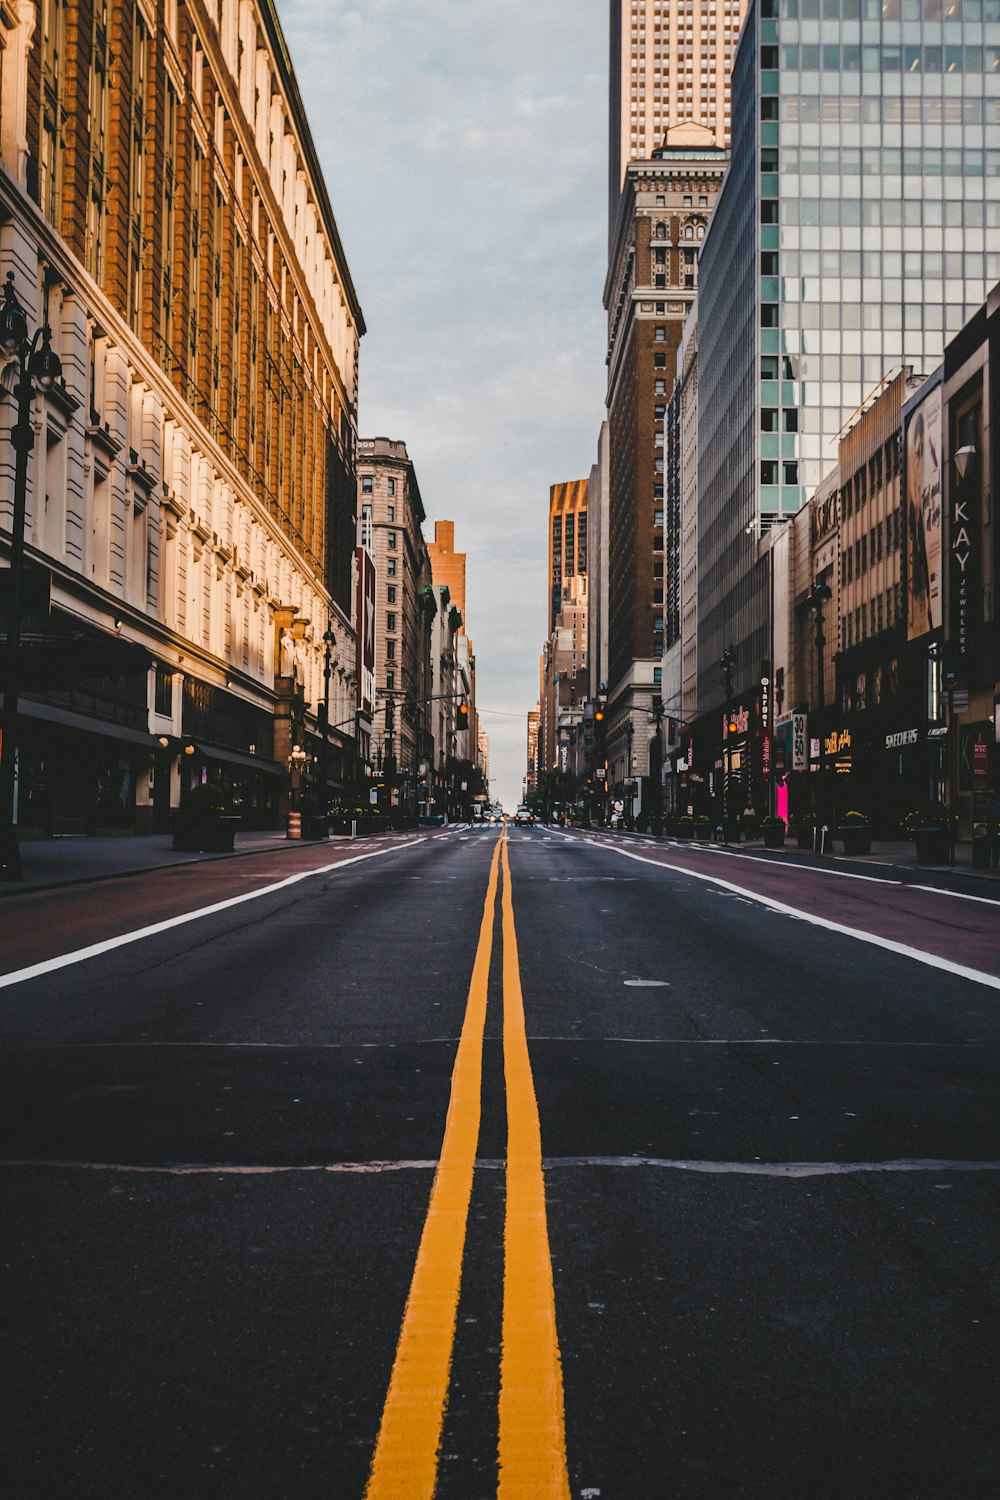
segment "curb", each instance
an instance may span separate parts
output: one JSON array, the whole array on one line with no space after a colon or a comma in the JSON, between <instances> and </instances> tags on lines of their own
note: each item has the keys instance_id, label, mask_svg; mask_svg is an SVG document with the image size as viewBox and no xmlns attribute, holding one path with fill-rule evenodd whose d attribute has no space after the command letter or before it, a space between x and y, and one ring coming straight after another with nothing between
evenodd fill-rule
<instances>
[{"instance_id":1,"label":"curb","mask_svg":"<svg viewBox=\"0 0 1000 1500\"><path fill-rule=\"evenodd\" d=\"M11 897L26 896L39 892L70 888L161 871L173 870L203 863L225 861L299 849L311 841L287 840L258 848L234 851L230 853L196 855L190 858L168 863L157 863L121 870L96 873L63 880L54 880L24 885L8 882L0 883L0 900ZM333 838L350 841L350 835L332 835L326 842Z\"/></svg>"}]
</instances>

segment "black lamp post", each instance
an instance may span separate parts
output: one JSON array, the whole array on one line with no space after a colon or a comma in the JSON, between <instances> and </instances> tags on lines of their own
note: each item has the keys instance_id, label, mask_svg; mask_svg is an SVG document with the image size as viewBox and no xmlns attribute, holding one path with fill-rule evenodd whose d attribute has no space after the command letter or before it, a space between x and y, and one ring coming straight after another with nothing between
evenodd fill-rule
<instances>
[{"instance_id":1,"label":"black lamp post","mask_svg":"<svg viewBox=\"0 0 1000 1500\"><path fill-rule=\"evenodd\" d=\"M16 739L19 692L19 665L22 614L21 591L25 538L27 475L28 456L35 443L31 415L34 390L48 391L62 375L61 363L51 345L51 331L47 323L37 329L29 340L26 314L15 295L13 272L9 272L3 289L4 299L0 311L0 351L18 361L18 374L14 392L18 417L9 435L16 454L10 557L10 593L8 605L2 734L0 750L0 878L21 879L22 873L15 814Z\"/></svg>"},{"instance_id":2,"label":"black lamp post","mask_svg":"<svg viewBox=\"0 0 1000 1500\"><path fill-rule=\"evenodd\" d=\"M720 668L722 673L725 695L724 754L725 762L723 792L723 830L724 840L728 843L730 832L730 803L732 776L732 757L730 733L730 726L733 690L733 676L736 664L736 654L733 646L728 646L723 652L720 658Z\"/></svg>"},{"instance_id":3,"label":"black lamp post","mask_svg":"<svg viewBox=\"0 0 1000 1500\"><path fill-rule=\"evenodd\" d=\"M806 600L807 607L815 612L815 640L817 656L818 679L817 688L817 711L822 712L825 706L824 659L825 637L824 633L823 606L832 599L832 591L825 582L817 580L812 586Z\"/></svg>"},{"instance_id":4,"label":"black lamp post","mask_svg":"<svg viewBox=\"0 0 1000 1500\"><path fill-rule=\"evenodd\" d=\"M328 624L323 636L324 650L324 691L322 705L322 749L320 771L321 801L322 805L321 811L323 817L327 817L328 807L329 728L329 705L332 649L336 644L336 638L332 628L332 620L328 619Z\"/></svg>"},{"instance_id":5,"label":"black lamp post","mask_svg":"<svg viewBox=\"0 0 1000 1500\"><path fill-rule=\"evenodd\" d=\"M806 605L815 614L815 640L818 672L816 702L817 716L821 719L825 706L824 661L825 636L824 631L823 606L832 598L831 589L825 582L818 580L813 583L806 600ZM819 732L820 808L826 808L825 766L824 726L821 721L817 726ZM820 848L825 848L821 841Z\"/></svg>"}]
</instances>

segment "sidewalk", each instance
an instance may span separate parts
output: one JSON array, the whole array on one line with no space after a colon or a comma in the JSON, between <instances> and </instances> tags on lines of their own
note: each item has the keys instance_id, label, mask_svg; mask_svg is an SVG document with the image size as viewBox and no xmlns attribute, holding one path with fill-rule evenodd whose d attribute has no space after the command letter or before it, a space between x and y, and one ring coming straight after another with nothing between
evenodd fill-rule
<instances>
[{"instance_id":1,"label":"sidewalk","mask_svg":"<svg viewBox=\"0 0 1000 1500\"><path fill-rule=\"evenodd\" d=\"M910 840L873 840L871 855L845 856L836 841L831 852L823 854L798 849L794 840L787 840L782 850L766 850L762 838L728 846L734 851L819 868L842 869L888 875L890 871L904 881L938 885L943 889L958 885L967 890L978 884L984 895L1000 893L1000 870L972 868L972 842L956 842L953 852L953 862L939 865L921 864L917 861L915 847Z\"/></svg>"},{"instance_id":2,"label":"sidewalk","mask_svg":"<svg viewBox=\"0 0 1000 1500\"><path fill-rule=\"evenodd\" d=\"M237 833L233 854L183 853L173 851L170 833L114 837L57 836L51 839L25 842L20 846L24 879L20 881L0 881L0 897L28 891L105 879L179 865L308 847L302 840L288 840L283 831L269 830ZM326 841L331 844L349 842L349 835L335 835Z\"/></svg>"},{"instance_id":3,"label":"sidewalk","mask_svg":"<svg viewBox=\"0 0 1000 1500\"><path fill-rule=\"evenodd\" d=\"M866 856L844 856L838 840L830 853L821 854L799 849L794 839L788 839L781 850L765 849L762 837L724 846L735 857L742 855L810 868L841 870L899 880L904 883L931 885L943 890L951 889L967 894L978 893L987 898L1000 896L1000 870L972 868L972 842L959 842L954 847L953 863L934 865L918 863L914 844L909 840L873 840L871 854ZM634 832L622 832L614 836L629 839L648 839L678 849L717 849L723 847L713 841L697 842Z\"/></svg>"}]
</instances>

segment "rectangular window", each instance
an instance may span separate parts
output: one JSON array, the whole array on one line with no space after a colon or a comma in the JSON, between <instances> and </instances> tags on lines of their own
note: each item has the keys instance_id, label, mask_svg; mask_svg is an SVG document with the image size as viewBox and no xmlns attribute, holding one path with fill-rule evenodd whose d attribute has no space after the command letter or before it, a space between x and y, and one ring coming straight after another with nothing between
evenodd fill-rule
<instances>
[{"instance_id":1,"label":"rectangular window","mask_svg":"<svg viewBox=\"0 0 1000 1500\"><path fill-rule=\"evenodd\" d=\"M386 570L387 576L392 577L396 576L397 571L396 560L395 558L389 558L386 562Z\"/></svg>"},{"instance_id":2,"label":"rectangular window","mask_svg":"<svg viewBox=\"0 0 1000 1500\"><path fill-rule=\"evenodd\" d=\"M373 477L369 475L362 476L362 494L373 494Z\"/></svg>"},{"instance_id":3,"label":"rectangular window","mask_svg":"<svg viewBox=\"0 0 1000 1500\"><path fill-rule=\"evenodd\" d=\"M389 550L395 550L397 546L397 534L394 530L387 533L387 546Z\"/></svg>"},{"instance_id":4,"label":"rectangular window","mask_svg":"<svg viewBox=\"0 0 1000 1500\"><path fill-rule=\"evenodd\" d=\"M397 593L395 584L387 587L387 603L394 604L396 600Z\"/></svg>"},{"instance_id":5,"label":"rectangular window","mask_svg":"<svg viewBox=\"0 0 1000 1500\"><path fill-rule=\"evenodd\" d=\"M395 612L388 612L386 620L386 629L393 632L396 628L396 616Z\"/></svg>"},{"instance_id":6,"label":"rectangular window","mask_svg":"<svg viewBox=\"0 0 1000 1500\"><path fill-rule=\"evenodd\" d=\"M395 521L395 507L392 505L387 505L387 522L392 523Z\"/></svg>"},{"instance_id":7,"label":"rectangular window","mask_svg":"<svg viewBox=\"0 0 1000 1500\"><path fill-rule=\"evenodd\" d=\"M386 659L391 660L395 659L396 651L396 641L393 639L387 639L385 644L386 650Z\"/></svg>"},{"instance_id":8,"label":"rectangular window","mask_svg":"<svg viewBox=\"0 0 1000 1500\"><path fill-rule=\"evenodd\" d=\"M388 478L387 483L387 492L390 497L395 495L395 478Z\"/></svg>"},{"instance_id":9,"label":"rectangular window","mask_svg":"<svg viewBox=\"0 0 1000 1500\"><path fill-rule=\"evenodd\" d=\"M395 686L395 672L390 670L385 673L385 685L387 689L393 689Z\"/></svg>"}]
</instances>

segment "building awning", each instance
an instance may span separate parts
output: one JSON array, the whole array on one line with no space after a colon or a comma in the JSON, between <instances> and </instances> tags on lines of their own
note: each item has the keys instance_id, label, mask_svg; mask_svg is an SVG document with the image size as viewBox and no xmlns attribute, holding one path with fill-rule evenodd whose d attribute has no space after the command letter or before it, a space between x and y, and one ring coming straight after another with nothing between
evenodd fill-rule
<instances>
[{"instance_id":1,"label":"building awning","mask_svg":"<svg viewBox=\"0 0 1000 1500\"><path fill-rule=\"evenodd\" d=\"M20 717L49 723L150 750L155 749L155 739L146 731L22 697L19 701L18 712Z\"/></svg>"},{"instance_id":2,"label":"building awning","mask_svg":"<svg viewBox=\"0 0 1000 1500\"><path fill-rule=\"evenodd\" d=\"M289 776L287 769L276 761L224 747L215 746L193 737L196 753L193 759L200 758L203 762L212 761L251 769L263 774L287 780ZM147 737L148 743L155 737Z\"/></svg>"}]
</instances>

